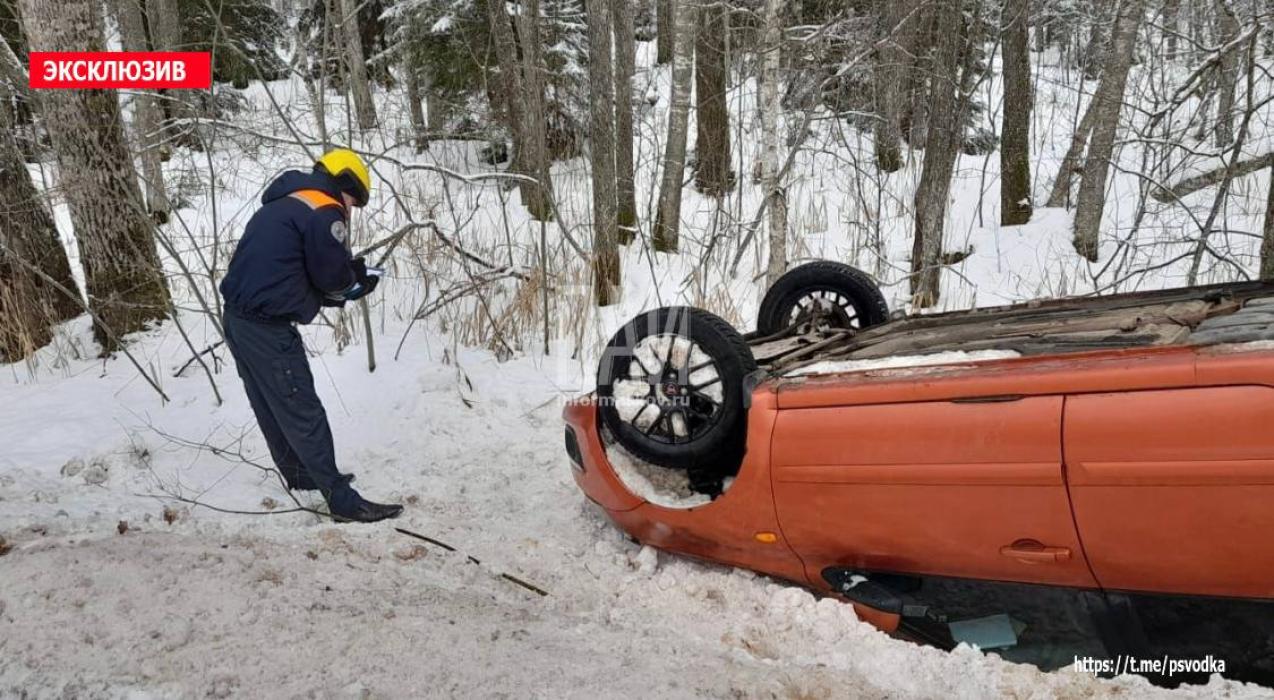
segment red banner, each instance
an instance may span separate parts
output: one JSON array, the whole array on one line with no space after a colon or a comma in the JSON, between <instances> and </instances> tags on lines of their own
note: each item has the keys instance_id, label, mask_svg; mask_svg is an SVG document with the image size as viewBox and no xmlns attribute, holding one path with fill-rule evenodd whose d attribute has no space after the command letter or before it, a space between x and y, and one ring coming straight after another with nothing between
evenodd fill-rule
<instances>
[{"instance_id":1,"label":"red banner","mask_svg":"<svg viewBox=\"0 0 1274 700\"><path fill-rule=\"evenodd\" d=\"M211 58L208 52L29 52L29 86L34 89L98 89L123 88L146 89L208 89L211 85Z\"/></svg>"}]
</instances>

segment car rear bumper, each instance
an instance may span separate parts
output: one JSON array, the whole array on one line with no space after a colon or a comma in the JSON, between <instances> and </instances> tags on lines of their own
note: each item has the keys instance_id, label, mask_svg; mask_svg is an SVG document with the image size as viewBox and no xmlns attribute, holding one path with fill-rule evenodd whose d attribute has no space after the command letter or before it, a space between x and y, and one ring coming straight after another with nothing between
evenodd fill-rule
<instances>
[{"instance_id":1,"label":"car rear bumper","mask_svg":"<svg viewBox=\"0 0 1274 700\"><path fill-rule=\"evenodd\" d=\"M754 392L748 418L747 452L737 477L726 493L707 504L685 509L657 506L632 493L624 484L608 458L599 432L597 405L592 395L569 403L562 414L566 423L566 442L575 481L588 498L599 505L620 528L641 543L695 557L751 569L805 585L810 585L802 563L782 536L775 513L769 466L769 441L777 411L774 390L763 386Z\"/></svg>"}]
</instances>

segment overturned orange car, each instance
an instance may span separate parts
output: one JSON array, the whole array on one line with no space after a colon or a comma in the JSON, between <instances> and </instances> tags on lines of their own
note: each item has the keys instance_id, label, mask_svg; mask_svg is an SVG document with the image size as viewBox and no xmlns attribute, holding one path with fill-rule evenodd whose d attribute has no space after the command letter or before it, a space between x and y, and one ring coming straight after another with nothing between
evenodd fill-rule
<instances>
[{"instance_id":1,"label":"overturned orange car","mask_svg":"<svg viewBox=\"0 0 1274 700\"><path fill-rule=\"evenodd\" d=\"M566 408L566 446L578 485L624 531L644 544L793 581L851 601L861 617L900 637L949 648L962 641L1049 669L1119 655L1179 659L1178 673L1150 675L1169 685L1217 674L1274 685L1274 355L1274 284L1249 283L1036 302L1014 306L892 319L870 277L848 266L823 262L795 268L765 295L757 330L746 335L699 308L671 307L642 314L618 332L601 361L596 392ZM631 464L684 477L690 508L659 501L625 475Z\"/></svg>"}]
</instances>

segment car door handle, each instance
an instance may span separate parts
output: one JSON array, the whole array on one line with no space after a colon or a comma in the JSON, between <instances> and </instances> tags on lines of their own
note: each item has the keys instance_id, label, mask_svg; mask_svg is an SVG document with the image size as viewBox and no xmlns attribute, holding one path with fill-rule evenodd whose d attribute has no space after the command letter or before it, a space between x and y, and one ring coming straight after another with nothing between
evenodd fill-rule
<instances>
[{"instance_id":1,"label":"car door handle","mask_svg":"<svg viewBox=\"0 0 1274 700\"><path fill-rule=\"evenodd\" d=\"M1000 553L1004 556L1032 563L1051 563L1068 561L1071 557L1071 549L1064 547L1058 547L1046 546L1036 540L1019 540L1010 545L1006 545L1000 548Z\"/></svg>"}]
</instances>

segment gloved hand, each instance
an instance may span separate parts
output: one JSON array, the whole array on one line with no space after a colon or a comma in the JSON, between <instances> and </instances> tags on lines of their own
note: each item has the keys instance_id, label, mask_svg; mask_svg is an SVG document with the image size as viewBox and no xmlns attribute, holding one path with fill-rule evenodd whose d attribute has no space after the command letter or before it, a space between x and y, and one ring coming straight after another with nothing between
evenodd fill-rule
<instances>
[{"instance_id":1,"label":"gloved hand","mask_svg":"<svg viewBox=\"0 0 1274 700\"><path fill-rule=\"evenodd\" d=\"M354 258L351 262L351 267L355 275L355 283L343 295L346 301L355 301L371 293L378 284L383 271L377 268L368 268L365 260L362 256Z\"/></svg>"}]
</instances>

